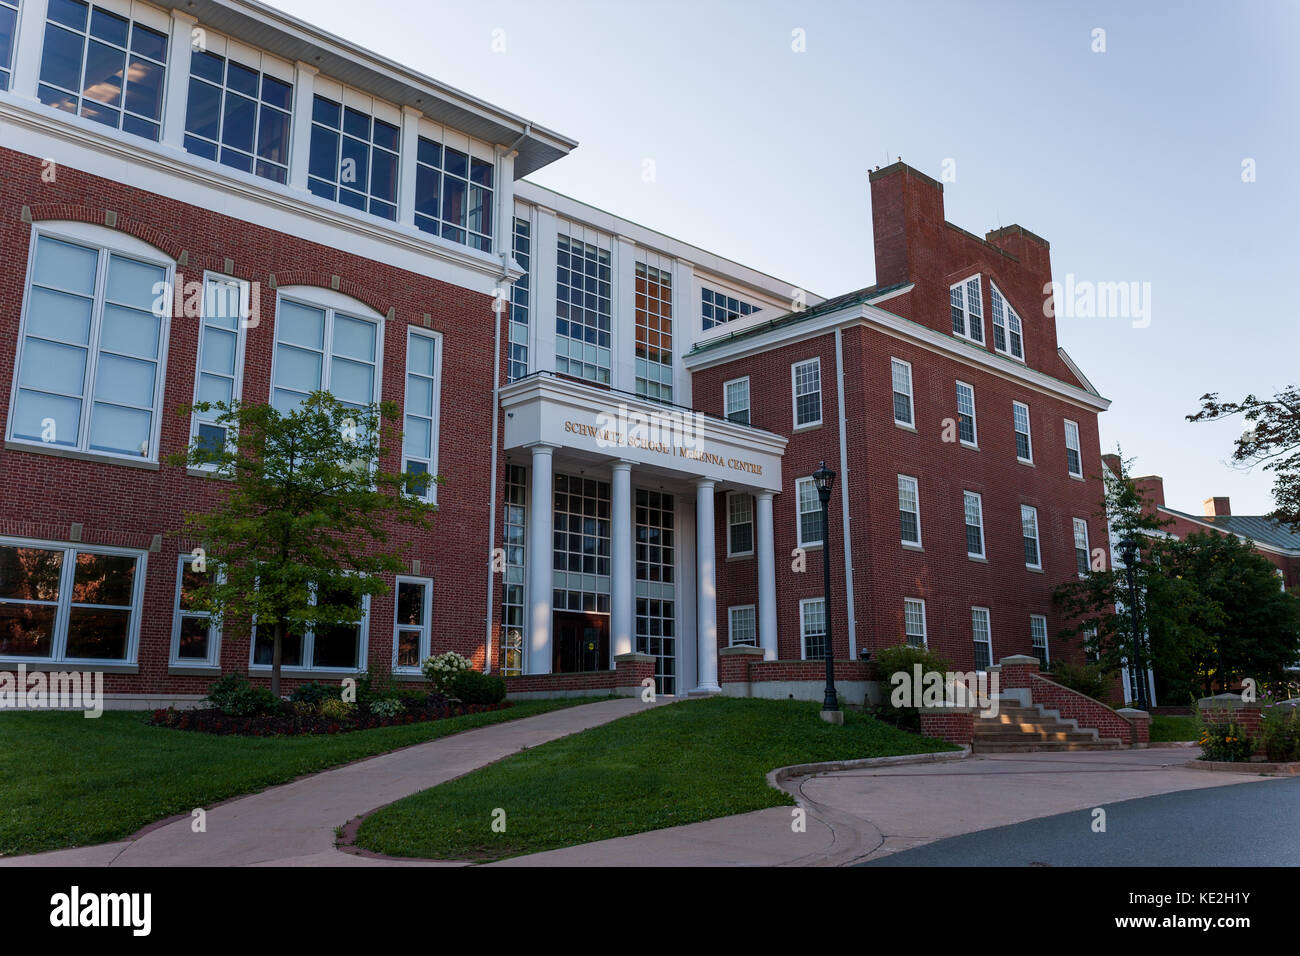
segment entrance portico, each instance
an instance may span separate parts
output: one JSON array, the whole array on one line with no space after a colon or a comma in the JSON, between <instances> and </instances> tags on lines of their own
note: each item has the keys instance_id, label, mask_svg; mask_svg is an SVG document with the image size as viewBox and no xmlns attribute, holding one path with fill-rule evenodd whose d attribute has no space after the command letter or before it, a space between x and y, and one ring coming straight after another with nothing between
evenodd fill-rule
<instances>
[{"instance_id":1,"label":"entrance portico","mask_svg":"<svg viewBox=\"0 0 1300 956\"><path fill-rule=\"evenodd\" d=\"M613 658L636 650L654 656L660 693L718 693L715 495L722 491L754 494L758 639L766 659L776 659L775 561L773 552L772 503L781 486L781 458L787 440L765 431L541 372L502 388L506 453L512 465L527 465L530 488L525 526L526 580L522 673L547 675L562 669L613 669ZM572 642L576 633L583 648L557 647L556 641Z\"/></svg>"}]
</instances>

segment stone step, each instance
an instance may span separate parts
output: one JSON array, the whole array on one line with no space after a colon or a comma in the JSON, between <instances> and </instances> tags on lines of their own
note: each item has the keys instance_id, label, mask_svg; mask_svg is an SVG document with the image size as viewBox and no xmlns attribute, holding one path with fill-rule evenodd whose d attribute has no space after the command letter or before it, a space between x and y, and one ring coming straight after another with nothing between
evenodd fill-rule
<instances>
[{"instance_id":1,"label":"stone step","mask_svg":"<svg viewBox=\"0 0 1300 956\"><path fill-rule=\"evenodd\" d=\"M1097 738L1090 733L1079 731L1050 731L1041 731L976 733L973 739L982 742L1031 742L1035 741L1052 742L1095 742Z\"/></svg>"},{"instance_id":2,"label":"stone step","mask_svg":"<svg viewBox=\"0 0 1300 956\"><path fill-rule=\"evenodd\" d=\"M1037 741L1007 742L993 742L975 741L972 746L972 752L979 753L1071 752L1080 751L1105 751L1122 749L1122 743L1116 739L1103 739L1098 741L1081 742Z\"/></svg>"}]
</instances>

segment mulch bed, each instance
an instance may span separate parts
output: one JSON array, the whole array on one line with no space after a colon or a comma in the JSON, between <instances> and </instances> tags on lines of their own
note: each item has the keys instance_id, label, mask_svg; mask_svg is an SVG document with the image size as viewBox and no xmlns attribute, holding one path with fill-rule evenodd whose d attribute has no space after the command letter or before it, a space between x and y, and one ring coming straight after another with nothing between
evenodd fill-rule
<instances>
[{"instance_id":1,"label":"mulch bed","mask_svg":"<svg viewBox=\"0 0 1300 956\"><path fill-rule=\"evenodd\" d=\"M412 724L468 714L499 710L510 706L509 701L490 705L453 703L445 700L427 702L423 707L410 708L392 716L382 716L357 709L356 716L344 721L317 715L306 716L293 713L288 707L283 713L251 716L237 716L226 714L214 708L178 710L170 708L154 710L149 721L152 726L222 735L234 735L256 737L293 736L307 734L335 734L375 728Z\"/></svg>"}]
</instances>

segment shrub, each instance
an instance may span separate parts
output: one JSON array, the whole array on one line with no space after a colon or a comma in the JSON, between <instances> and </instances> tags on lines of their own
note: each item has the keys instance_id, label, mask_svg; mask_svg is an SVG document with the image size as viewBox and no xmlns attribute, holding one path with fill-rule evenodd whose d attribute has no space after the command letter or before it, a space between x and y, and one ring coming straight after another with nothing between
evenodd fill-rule
<instances>
[{"instance_id":1,"label":"shrub","mask_svg":"<svg viewBox=\"0 0 1300 956\"><path fill-rule=\"evenodd\" d=\"M1110 686L1108 675L1096 664L1076 664L1065 661L1052 662L1050 674L1043 675L1056 683L1100 702L1105 702L1110 695Z\"/></svg>"},{"instance_id":2,"label":"shrub","mask_svg":"<svg viewBox=\"0 0 1300 956\"><path fill-rule=\"evenodd\" d=\"M290 701L296 703L300 702L315 706L327 699L340 697L340 690L339 686L314 682L310 682L297 687L291 694Z\"/></svg>"},{"instance_id":3,"label":"shrub","mask_svg":"<svg viewBox=\"0 0 1300 956\"><path fill-rule=\"evenodd\" d=\"M347 721L352 719L356 710L356 705L346 702L341 699L330 698L321 702L319 706L319 712L321 716L331 720L340 721Z\"/></svg>"},{"instance_id":4,"label":"shrub","mask_svg":"<svg viewBox=\"0 0 1300 956\"><path fill-rule=\"evenodd\" d=\"M372 714L383 717L393 717L405 710L405 703L400 699L395 697L378 699L370 701L368 709Z\"/></svg>"},{"instance_id":5,"label":"shrub","mask_svg":"<svg viewBox=\"0 0 1300 956\"><path fill-rule=\"evenodd\" d=\"M283 709L282 702L267 689L253 686L243 674L236 672L222 677L211 685L206 698L214 708L225 714L232 716L254 716L276 713Z\"/></svg>"},{"instance_id":6,"label":"shrub","mask_svg":"<svg viewBox=\"0 0 1300 956\"><path fill-rule=\"evenodd\" d=\"M454 675L447 683L446 693L451 697L457 698L466 704L497 704L505 698L506 692L505 681L501 678L483 673L476 670L465 670Z\"/></svg>"},{"instance_id":7,"label":"shrub","mask_svg":"<svg viewBox=\"0 0 1300 956\"><path fill-rule=\"evenodd\" d=\"M1287 762L1300 760L1300 716L1296 707L1284 705L1273 705L1262 708L1262 732L1263 744L1267 757L1270 761Z\"/></svg>"},{"instance_id":8,"label":"shrub","mask_svg":"<svg viewBox=\"0 0 1300 956\"><path fill-rule=\"evenodd\" d=\"M432 685L434 690L443 693L448 693L447 688L451 679L459 673L472 670L472 663L462 655L455 652L447 652L428 658L423 662L422 671L427 681Z\"/></svg>"},{"instance_id":9,"label":"shrub","mask_svg":"<svg viewBox=\"0 0 1300 956\"><path fill-rule=\"evenodd\" d=\"M1255 749L1255 744L1243 726L1235 721L1210 722L1198 714L1199 737L1198 742L1202 748L1201 760L1220 762L1244 762L1249 760Z\"/></svg>"},{"instance_id":10,"label":"shrub","mask_svg":"<svg viewBox=\"0 0 1300 956\"><path fill-rule=\"evenodd\" d=\"M915 707L895 707L893 701L891 676L899 671L911 675L916 664L920 664L923 673L931 671L947 673L953 670L952 662L926 647L915 647L906 643L876 651L882 703L871 712L875 717L900 728L916 733L920 732L919 710Z\"/></svg>"}]
</instances>

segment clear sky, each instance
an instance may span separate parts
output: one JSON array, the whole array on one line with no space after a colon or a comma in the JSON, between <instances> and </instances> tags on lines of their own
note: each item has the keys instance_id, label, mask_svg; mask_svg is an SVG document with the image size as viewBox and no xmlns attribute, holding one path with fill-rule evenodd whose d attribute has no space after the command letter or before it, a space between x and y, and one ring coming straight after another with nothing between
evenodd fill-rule
<instances>
[{"instance_id":1,"label":"clear sky","mask_svg":"<svg viewBox=\"0 0 1300 956\"><path fill-rule=\"evenodd\" d=\"M1269 393L1297 381L1300 178L1300 3L1269 0L1238 2L775 2L771 0L466 0L420 3L409 0L272 0L287 12L580 141L573 154L531 176L539 183L827 296L874 282L868 170L898 157L936 178L955 170L944 190L947 220L977 234L1016 222L1049 240L1056 280L1150 283L1150 325L1135 329L1133 319L1059 317L1059 340L1113 407L1100 417L1103 451L1120 444L1139 474L1162 473L1170 506L1199 513L1203 497L1230 494L1235 514L1271 511L1270 476L1233 469L1226 463L1241 423L1194 425L1183 421L1204 391ZM1105 30L1105 52L1093 52L1096 28ZM1255 182L1242 182L1246 159L1254 160ZM794 30L803 30L805 51L792 50ZM642 177L647 158L655 163L652 183Z\"/></svg>"}]
</instances>

